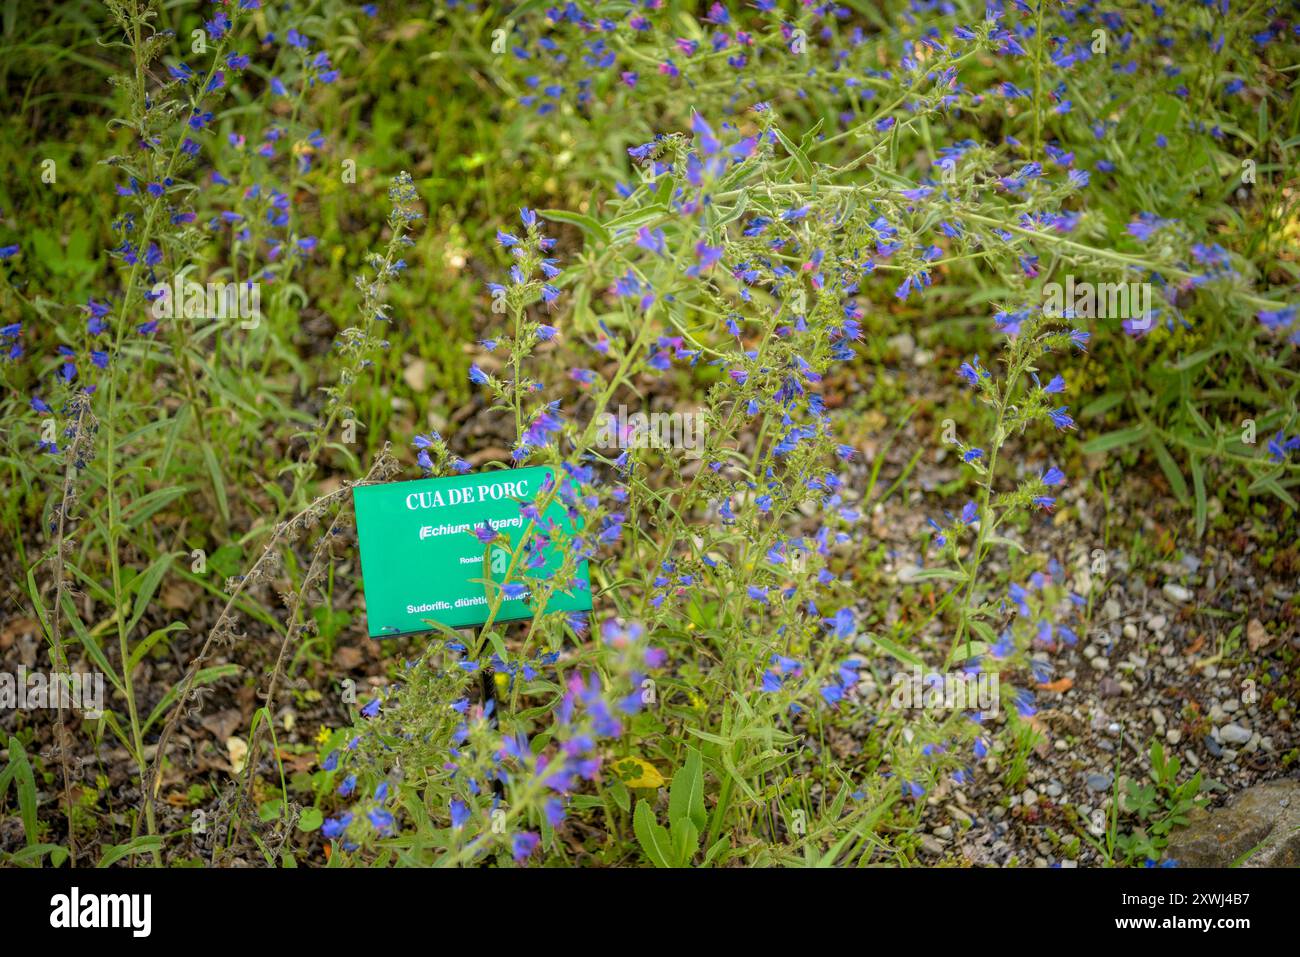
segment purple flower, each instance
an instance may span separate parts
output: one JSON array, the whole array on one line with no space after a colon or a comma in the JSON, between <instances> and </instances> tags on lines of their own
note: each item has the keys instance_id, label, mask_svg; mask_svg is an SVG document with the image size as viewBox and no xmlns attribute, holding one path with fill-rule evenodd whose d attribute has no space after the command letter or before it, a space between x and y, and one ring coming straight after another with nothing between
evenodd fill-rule
<instances>
[{"instance_id":1,"label":"purple flower","mask_svg":"<svg viewBox=\"0 0 1300 957\"><path fill-rule=\"evenodd\" d=\"M1062 431L1072 429L1075 427L1074 421L1068 413L1068 407L1063 406L1048 412L1049 417L1057 429Z\"/></svg>"},{"instance_id":2,"label":"purple flower","mask_svg":"<svg viewBox=\"0 0 1300 957\"><path fill-rule=\"evenodd\" d=\"M392 832L395 820L392 814L384 808L375 808L368 812L367 816L371 823L381 835L387 836Z\"/></svg>"},{"instance_id":3,"label":"purple flower","mask_svg":"<svg viewBox=\"0 0 1300 957\"><path fill-rule=\"evenodd\" d=\"M845 640L852 637L856 629L855 616L850 608L844 607L837 611L833 617L823 619L824 623L828 625L831 632L837 639Z\"/></svg>"},{"instance_id":4,"label":"purple flower","mask_svg":"<svg viewBox=\"0 0 1300 957\"><path fill-rule=\"evenodd\" d=\"M540 842L540 838L535 832L525 831L515 834L512 838L512 854L516 863L523 863L536 849Z\"/></svg>"},{"instance_id":5,"label":"purple flower","mask_svg":"<svg viewBox=\"0 0 1300 957\"><path fill-rule=\"evenodd\" d=\"M721 148L720 143L708 123L697 113L693 113L691 121L692 130L695 135L696 146L702 156L706 158L716 154ZM678 40L679 45L684 41Z\"/></svg>"},{"instance_id":6,"label":"purple flower","mask_svg":"<svg viewBox=\"0 0 1300 957\"><path fill-rule=\"evenodd\" d=\"M451 827L455 830L461 829L469 820L471 816L471 811L467 804L457 799L452 799L449 806L451 818Z\"/></svg>"}]
</instances>

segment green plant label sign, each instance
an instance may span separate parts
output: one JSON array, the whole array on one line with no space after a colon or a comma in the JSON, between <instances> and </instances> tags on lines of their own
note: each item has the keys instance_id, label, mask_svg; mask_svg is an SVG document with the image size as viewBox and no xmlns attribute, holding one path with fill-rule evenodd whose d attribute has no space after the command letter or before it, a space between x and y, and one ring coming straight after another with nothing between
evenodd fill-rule
<instances>
[{"instance_id":1,"label":"green plant label sign","mask_svg":"<svg viewBox=\"0 0 1300 957\"><path fill-rule=\"evenodd\" d=\"M575 529L562 503L552 500L540 524L523 514L523 506L547 495L555 474L550 467L535 467L441 478L355 487L354 498L369 635L380 638L431 630L430 620L455 629L484 624L494 601L500 601L496 622L532 617L538 610L532 603L532 581L548 578L562 563L561 545ZM577 587L552 593L545 610L591 610L587 562L577 567ZM511 552L522 542L529 546L510 572ZM527 560L539 546L544 560L537 568ZM493 530L496 539L487 543L480 538ZM489 582L509 586L509 595Z\"/></svg>"}]
</instances>

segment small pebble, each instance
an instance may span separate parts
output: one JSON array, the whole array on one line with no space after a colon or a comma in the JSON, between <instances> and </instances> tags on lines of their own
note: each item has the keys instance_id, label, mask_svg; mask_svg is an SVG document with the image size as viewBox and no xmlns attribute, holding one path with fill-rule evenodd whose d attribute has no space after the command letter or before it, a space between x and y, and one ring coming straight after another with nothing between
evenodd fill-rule
<instances>
[{"instance_id":1,"label":"small pebble","mask_svg":"<svg viewBox=\"0 0 1300 957\"><path fill-rule=\"evenodd\" d=\"M1252 737L1252 732L1235 723L1230 723L1223 726L1220 730L1220 737L1226 743L1236 745L1240 745L1248 743Z\"/></svg>"},{"instance_id":2,"label":"small pebble","mask_svg":"<svg viewBox=\"0 0 1300 957\"><path fill-rule=\"evenodd\" d=\"M1093 773L1088 775L1086 779L1086 785L1088 789L1097 792L1104 792L1110 790L1112 777L1108 774Z\"/></svg>"},{"instance_id":3,"label":"small pebble","mask_svg":"<svg viewBox=\"0 0 1300 957\"><path fill-rule=\"evenodd\" d=\"M1181 604L1186 603L1191 600L1192 596L1190 591L1183 586L1173 583L1166 583L1163 587L1162 592L1166 598L1173 602Z\"/></svg>"}]
</instances>

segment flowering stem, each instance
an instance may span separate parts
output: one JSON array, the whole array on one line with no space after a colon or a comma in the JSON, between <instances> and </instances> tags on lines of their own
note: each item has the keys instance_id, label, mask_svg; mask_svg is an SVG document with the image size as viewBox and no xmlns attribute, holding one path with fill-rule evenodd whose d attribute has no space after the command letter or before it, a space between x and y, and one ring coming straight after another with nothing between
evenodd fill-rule
<instances>
[{"instance_id":1,"label":"flowering stem","mask_svg":"<svg viewBox=\"0 0 1300 957\"><path fill-rule=\"evenodd\" d=\"M986 474L982 484L977 535L966 574L965 589L958 610L958 620L956 633L946 662L951 665L964 636L966 638L968 656L970 640L967 627L971 603L992 522L990 501L1000 447L1005 438L1004 427L1007 406L1018 372L1014 367L1009 374L1005 387L999 396L996 421Z\"/></svg>"},{"instance_id":2,"label":"flowering stem","mask_svg":"<svg viewBox=\"0 0 1300 957\"><path fill-rule=\"evenodd\" d=\"M1046 0L1039 0L1037 7L1037 16L1035 34L1036 45L1034 63L1034 124L1032 146L1030 155L1031 159L1037 157L1039 153L1041 140L1041 124L1042 56L1044 44L1043 29L1043 19Z\"/></svg>"}]
</instances>

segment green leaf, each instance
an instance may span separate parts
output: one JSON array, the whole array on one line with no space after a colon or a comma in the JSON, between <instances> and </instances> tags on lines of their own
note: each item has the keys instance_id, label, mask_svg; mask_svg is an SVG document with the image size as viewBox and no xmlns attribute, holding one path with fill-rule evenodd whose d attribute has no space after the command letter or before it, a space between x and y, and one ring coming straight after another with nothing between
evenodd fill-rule
<instances>
[{"instance_id":1,"label":"green leaf","mask_svg":"<svg viewBox=\"0 0 1300 957\"><path fill-rule=\"evenodd\" d=\"M219 512L224 522L229 523L230 519L229 507L226 494L224 477L214 451L211 446L205 443L203 447L203 455L213 486Z\"/></svg>"},{"instance_id":2,"label":"green leaf","mask_svg":"<svg viewBox=\"0 0 1300 957\"><path fill-rule=\"evenodd\" d=\"M687 756L685 764L673 775L670 791L669 810L669 821L674 827L679 820L689 820L699 832L703 832L707 824L707 815L703 798L703 773L701 756L696 748L687 745Z\"/></svg>"},{"instance_id":3,"label":"green leaf","mask_svg":"<svg viewBox=\"0 0 1300 957\"><path fill-rule=\"evenodd\" d=\"M1250 491L1264 490L1269 491L1285 503L1293 510L1300 508L1295 500L1279 483L1275 475L1268 475L1260 477L1250 485Z\"/></svg>"},{"instance_id":4,"label":"green leaf","mask_svg":"<svg viewBox=\"0 0 1300 957\"><path fill-rule=\"evenodd\" d=\"M1190 466L1192 474L1195 506L1195 532L1197 539L1202 538L1206 527L1208 511L1203 461L1198 457L1193 457L1190 462Z\"/></svg>"},{"instance_id":5,"label":"green leaf","mask_svg":"<svg viewBox=\"0 0 1300 957\"><path fill-rule=\"evenodd\" d=\"M162 849L162 836L154 835L143 835L131 841L120 845L108 845L97 866L101 868L106 868L125 857L142 853L154 853Z\"/></svg>"},{"instance_id":6,"label":"green leaf","mask_svg":"<svg viewBox=\"0 0 1300 957\"><path fill-rule=\"evenodd\" d=\"M597 238L607 245L611 240L611 236L604 226L591 217L578 213L562 210L540 210L540 215L549 220L568 224L576 226L586 234Z\"/></svg>"},{"instance_id":7,"label":"green leaf","mask_svg":"<svg viewBox=\"0 0 1300 957\"><path fill-rule=\"evenodd\" d=\"M1082 449L1085 454L1095 454L1130 445L1141 440L1148 433L1145 424L1130 428L1107 433L1090 440L1083 445Z\"/></svg>"},{"instance_id":8,"label":"green leaf","mask_svg":"<svg viewBox=\"0 0 1300 957\"><path fill-rule=\"evenodd\" d=\"M669 834L667 830L658 824L647 802L638 801L634 815L634 831L645 854L656 867L665 868L672 868L673 853Z\"/></svg>"},{"instance_id":9,"label":"green leaf","mask_svg":"<svg viewBox=\"0 0 1300 957\"><path fill-rule=\"evenodd\" d=\"M967 576L955 569L943 568L932 568L913 573L909 576L907 583L932 580L966 581Z\"/></svg>"},{"instance_id":10,"label":"green leaf","mask_svg":"<svg viewBox=\"0 0 1300 957\"><path fill-rule=\"evenodd\" d=\"M298 830L304 832L309 832L317 830L323 824L323 816L321 810L311 807L303 810L299 816L297 823Z\"/></svg>"},{"instance_id":11,"label":"green leaf","mask_svg":"<svg viewBox=\"0 0 1300 957\"><path fill-rule=\"evenodd\" d=\"M672 823L672 840L675 865L679 867L689 867L699 847L700 832L689 819L681 819Z\"/></svg>"},{"instance_id":12,"label":"green leaf","mask_svg":"<svg viewBox=\"0 0 1300 957\"><path fill-rule=\"evenodd\" d=\"M185 629L184 622L173 622L168 625L151 633L132 650L129 658L127 671L130 673L155 644L167 635L175 631Z\"/></svg>"},{"instance_id":13,"label":"green leaf","mask_svg":"<svg viewBox=\"0 0 1300 957\"><path fill-rule=\"evenodd\" d=\"M720 855L722 851L730 847L730 839L724 836L720 838L707 850L701 866L707 867Z\"/></svg>"},{"instance_id":14,"label":"green leaf","mask_svg":"<svg viewBox=\"0 0 1300 957\"><path fill-rule=\"evenodd\" d=\"M56 868L61 866L69 856L67 848L61 845L44 843L32 845L16 852L6 858L8 864L24 864L31 862L39 864L40 860L48 853L50 860L50 866Z\"/></svg>"},{"instance_id":15,"label":"green leaf","mask_svg":"<svg viewBox=\"0 0 1300 957\"><path fill-rule=\"evenodd\" d=\"M779 140L794 159L807 181L812 179L814 172L813 165L803 150L791 141L778 127L773 127Z\"/></svg>"},{"instance_id":16,"label":"green leaf","mask_svg":"<svg viewBox=\"0 0 1300 957\"><path fill-rule=\"evenodd\" d=\"M0 797L4 794L11 779L16 783L19 808L27 846L32 847L37 843L37 808L38 804L35 780L26 752L16 736L11 735L8 740L9 756L9 763L0 779Z\"/></svg>"},{"instance_id":17,"label":"green leaf","mask_svg":"<svg viewBox=\"0 0 1300 957\"><path fill-rule=\"evenodd\" d=\"M159 556L145 571L132 582L132 586L137 592L132 616L126 627L126 633L129 635L147 610L160 582L175 560L176 553L166 553Z\"/></svg>"},{"instance_id":18,"label":"green leaf","mask_svg":"<svg viewBox=\"0 0 1300 957\"><path fill-rule=\"evenodd\" d=\"M1080 419L1090 419L1100 415L1120 404L1125 400L1124 393L1112 392L1103 395L1084 406L1079 415Z\"/></svg>"},{"instance_id":19,"label":"green leaf","mask_svg":"<svg viewBox=\"0 0 1300 957\"><path fill-rule=\"evenodd\" d=\"M629 812L631 805L631 794L625 785L619 780L615 778L610 781L607 789L609 794L613 797L615 804L625 813Z\"/></svg>"},{"instance_id":20,"label":"green leaf","mask_svg":"<svg viewBox=\"0 0 1300 957\"><path fill-rule=\"evenodd\" d=\"M1149 436L1149 443L1165 476L1169 481L1172 490L1181 503L1186 504L1189 498L1188 488L1185 480L1167 447L1154 433Z\"/></svg>"},{"instance_id":21,"label":"green leaf","mask_svg":"<svg viewBox=\"0 0 1300 957\"><path fill-rule=\"evenodd\" d=\"M71 595L65 591L62 604L66 621L72 625L79 641L95 663L117 689L125 693L123 682L110 664L98 640L93 637L82 622L74 606Z\"/></svg>"},{"instance_id":22,"label":"green leaf","mask_svg":"<svg viewBox=\"0 0 1300 957\"><path fill-rule=\"evenodd\" d=\"M926 667L924 661L918 656L904 649L890 640L871 633L868 637L888 653L899 660L907 664L922 668Z\"/></svg>"}]
</instances>

